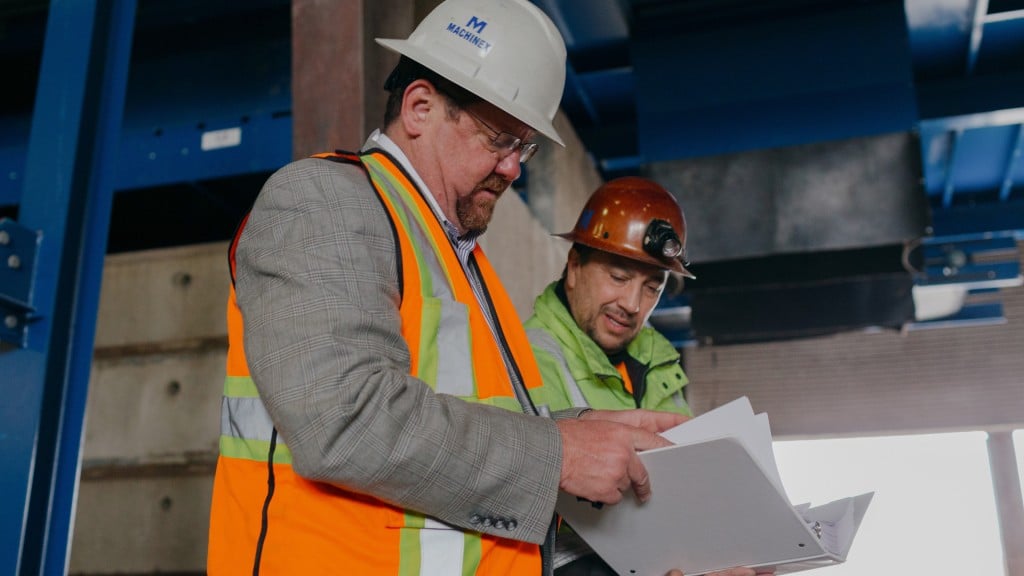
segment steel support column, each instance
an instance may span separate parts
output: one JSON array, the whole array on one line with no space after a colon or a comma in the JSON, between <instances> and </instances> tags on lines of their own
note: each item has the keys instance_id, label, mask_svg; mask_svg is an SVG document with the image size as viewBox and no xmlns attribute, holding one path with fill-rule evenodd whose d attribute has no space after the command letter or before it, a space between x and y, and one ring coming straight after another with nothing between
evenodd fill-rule
<instances>
[{"instance_id":1,"label":"steel support column","mask_svg":"<svg viewBox=\"0 0 1024 576\"><path fill-rule=\"evenodd\" d=\"M374 43L377 37L403 38L408 36L417 20L436 4L437 0L371 0L292 0L292 77L293 157L298 158L335 149L357 150L373 128L381 126L387 95L381 87L399 56Z\"/></svg>"},{"instance_id":2,"label":"steel support column","mask_svg":"<svg viewBox=\"0 0 1024 576\"><path fill-rule=\"evenodd\" d=\"M318 0L292 0L292 72L293 158L301 158L316 153L338 149L357 150L366 134L364 124L364 54L366 49L363 34L364 0L344 0L340 2L325 2Z\"/></svg>"},{"instance_id":3,"label":"steel support column","mask_svg":"<svg viewBox=\"0 0 1024 576\"><path fill-rule=\"evenodd\" d=\"M0 353L0 449L3 470L0 479L0 575L66 574L77 492L84 414L113 189L114 165L121 126L136 4L135 0L51 0L19 210L19 225L40 233L31 303L35 311L27 328L24 346Z\"/></svg>"}]
</instances>

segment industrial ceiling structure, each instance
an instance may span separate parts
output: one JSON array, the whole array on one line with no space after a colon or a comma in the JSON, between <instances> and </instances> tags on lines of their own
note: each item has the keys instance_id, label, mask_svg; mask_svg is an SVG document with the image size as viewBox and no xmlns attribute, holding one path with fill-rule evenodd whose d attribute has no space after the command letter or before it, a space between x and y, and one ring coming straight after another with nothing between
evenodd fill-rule
<instances>
[{"instance_id":1,"label":"industrial ceiling structure","mask_svg":"<svg viewBox=\"0 0 1024 576\"><path fill-rule=\"evenodd\" d=\"M714 243L729 235L745 235L762 244L705 261L695 252L698 274L692 298L674 302L686 314L681 322L671 299L662 308L663 327L678 342L734 342L814 335L873 325L908 328L1002 321L999 302L971 303L971 295L1020 284L1016 242L1024 225L1024 6L1020 0L777 0L770 2L751 0L535 0L555 21L567 42L569 69L563 108L605 176L641 172L672 183L687 212L714 216ZM820 205L819 216L833 223L855 219L867 233L830 247L826 238L769 251L749 226L722 229L721 222L750 208L749 177L792 181L793 170L747 170L747 189L718 178L715 194L732 198L724 212L708 211L708 201L689 193L687 186L710 182L701 173L733 169L743 159L791 166L818 165L815 187L800 196L800 206L775 206L782 213ZM848 170L870 172L881 158L858 151L854 142L880 151L886 134L905 134L914 148L900 160L900 174L885 170L846 186L829 186L837 171L821 164L843 162ZM919 215L903 224L902 238L887 255L877 214L857 210L866 202L898 209L920 202ZM837 289L828 268L844 268L848 276L888 278L890 282L848 282ZM789 282L791 289L757 290L758 276L774 284ZM789 191L776 187L767 200L777 205ZM837 203L834 187L859 198ZM841 311L848 300L865 303ZM900 266L878 268L886 258ZM910 281L913 298L901 296ZM823 156L821 143L836 143ZM678 178L683 170L699 175Z\"/></svg>"},{"instance_id":2,"label":"industrial ceiling structure","mask_svg":"<svg viewBox=\"0 0 1024 576\"><path fill-rule=\"evenodd\" d=\"M566 41L569 58L563 108L603 176L643 173L672 185L692 220L691 254L703 277L686 290L704 298L703 312L692 298L666 299L661 311L676 343L745 341L809 335L873 325L896 327L1001 321L999 302L971 306L968 295L1020 283L1015 247L1024 219L1024 0L1013 0L533 0L553 19ZM116 171L108 248L111 252L225 239L267 174L290 159L290 1L254 0L247 3L143 0L138 3ZM850 276L877 276L879 259L897 263L881 271L905 277L883 289L871 283L810 298L868 298L865 308L826 319L828 325L771 330L774 315L722 334L730 319L716 309L738 306L735 296L710 303L707 291L721 290L736 265L756 275L765 270L810 282L833 279L806 271L844 268ZM0 100L0 215L15 217L24 186L27 147L49 3L37 0L16 0L0 5L0 50L11 82ZM805 238L800 245L773 244L733 217L750 209L751 195L774 207L774 235L782 234L785 214L820 205L822 218L843 215L862 231L844 239ZM896 165L843 184L846 203L836 206L837 192L812 181L797 200L787 188L794 179L834 181L834 163L856 172L884 160L876 157L890 135L903 135ZM737 162L773 165L737 176L762 183L759 191L701 178L721 158L733 172ZM911 211L897 230L880 228L877 214L861 213L857 203ZM724 288L747 296L743 309L764 299L741 276ZM759 246L716 251L725 237L742 237ZM733 222L733 230L702 225L712 201L716 222ZM702 184L715 187L713 200L689 195ZM908 279L915 287L915 303L901 295Z\"/></svg>"}]
</instances>

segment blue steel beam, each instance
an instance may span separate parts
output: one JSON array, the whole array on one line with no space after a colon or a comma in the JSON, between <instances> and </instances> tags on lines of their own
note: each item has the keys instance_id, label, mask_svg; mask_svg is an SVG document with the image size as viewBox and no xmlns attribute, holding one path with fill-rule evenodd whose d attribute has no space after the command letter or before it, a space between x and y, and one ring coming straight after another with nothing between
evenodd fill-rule
<instances>
[{"instance_id":1,"label":"blue steel beam","mask_svg":"<svg viewBox=\"0 0 1024 576\"><path fill-rule=\"evenodd\" d=\"M25 326L33 311L31 304L32 283L34 275L39 235L35 232L22 227L12 220L0 217L0 320L0 342L19 347L24 346Z\"/></svg>"},{"instance_id":2,"label":"blue steel beam","mask_svg":"<svg viewBox=\"0 0 1024 576\"><path fill-rule=\"evenodd\" d=\"M1006 162L1006 166L1003 180L1001 185L999 198L1002 203L1008 200L1014 184L1014 173L1022 155L1022 150L1024 150L1024 123L1017 125L1016 137Z\"/></svg>"},{"instance_id":3,"label":"blue steel beam","mask_svg":"<svg viewBox=\"0 0 1024 576\"><path fill-rule=\"evenodd\" d=\"M988 11L988 0L974 0L974 10L972 16L972 26L968 49L966 68L967 75L973 74L980 49L984 31L985 17Z\"/></svg>"},{"instance_id":4,"label":"blue steel beam","mask_svg":"<svg viewBox=\"0 0 1024 576\"><path fill-rule=\"evenodd\" d=\"M949 134L950 143L948 148L949 152L947 161L945 165L945 178L942 201L942 206L948 209L952 204L953 197L955 190L955 183L954 170L957 163L956 161L961 149L959 145L963 132L959 129L954 129Z\"/></svg>"},{"instance_id":5,"label":"blue steel beam","mask_svg":"<svg viewBox=\"0 0 1024 576\"><path fill-rule=\"evenodd\" d=\"M120 137L115 190L127 190L222 178L258 172L270 172L287 163L291 157L291 116L284 114L246 114L244 123L240 121L240 115L208 121L211 129L237 129L241 140L236 144L203 151L201 143L203 132L198 131L194 123L186 125L170 125L161 129L158 136L152 131L124 128ZM6 175L7 181L0 179L0 206L18 204L21 194L19 183L23 177L25 168L25 147L0 149L0 175Z\"/></svg>"},{"instance_id":6,"label":"blue steel beam","mask_svg":"<svg viewBox=\"0 0 1024 576\"><path fill-rule=\"evenodd\" d=\"M117 142L121 124L136 4L135 0L51 0L19 210L19 224L41 232L32 301L36 314L27 329L24 348L0 352L0 398L0 452L4 455L0 477L0 548L0 575L65 575L79 477L81 437L112 195Z\"/></svg>"}]
</instances>

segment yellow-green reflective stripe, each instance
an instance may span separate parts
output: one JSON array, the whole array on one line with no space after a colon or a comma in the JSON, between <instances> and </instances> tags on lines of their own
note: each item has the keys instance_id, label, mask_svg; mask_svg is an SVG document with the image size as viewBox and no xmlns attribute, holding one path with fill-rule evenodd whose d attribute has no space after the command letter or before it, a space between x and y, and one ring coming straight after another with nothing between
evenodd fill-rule
<instances>
[{"instance_id":1,"label":"yellow-green reflective stripe","mask_svg":"<svg viewBox=\"0 0 1024 576\"><path fill-rule=\"evenodd\" d=\"M497 396L485 399L473 398L466 400L469 401L489 405L515 412L522 412L522 407L518 400L514 397Z\"/></svg>"},{"instance_id":2,"label":"yellow-green reflective stripe","mask_svg":"<svg viewBox=\"0 0 1024 576\"><path fill-rule=\"evenodd\" d=\"M221 435L219 444L221 455L228 457L262 462L266 462L270 447L270 441L240 439ZM273 463L292 465L292 456L288 447L279 441L275 445Z\"/></svg>"},{"instance_id":3,"label":"yellow-green reflective stripe","mask_svg":"<svg viewBox=\"0 0 1024 576\"><path fill-rule=\"evenodd\" d=\"M436 390L437 375L439 367L439 357L437 353L437 337L441 320L442 305L440 300L432 297L424 297L420 309L419 362L418 370L413 374Z\"/></svg>"},{"instance_id":4,"label":"yellow-green reflective stripe","mask_svg":"<svg viewBox=\"0 0 1024 576\"><path fill-rule=\"evenodd\" d=\"M458 396L458 398L467 402L474 403L483 404L516 412L522 412L522 407L518 400L512 397L502 396L497 396L485 399L481 399L474 395L468 396Z\"/></svg>"},{"instance_id":5,"label":"yellow-green reflective stripe","mask_svg":"<svg viewBox=\"0 0 1024 576\"><path fill-rule=\"evenodd\" d=\"M433 235L426 233L429 229L423 216L418 209L407 209L415 206L415 200L408 195L419 192L412 190L406 190L377 159L370 155L361 157L364 163L370 170L371 177L379 184L388 184L380 187L386 188L405 210L403 221L406 230L411 230L407 220L410 216L418 223L419 229L425 232L425 237L432 249L434 254L440 254L439 248ZM439 263L446 278L452 278L443 261L439 259Z\"/></svg>"},{"instance_id":6,"label":"yellow-green reflective stripe","mask_svg":"<svg viewBox=\"0 0 1024 576\"><path fill-rule=\"evenodd\" d=\"M481 562L482 556L482 539L479 533L464 533L463 570L463 576L474 576Z\"/></svg>"},{"instance_id":7,"label":"yellow-green reflective stripe","mask_svg":"<svg viewBox=\"0 0 1024 576\"><path fill-rule=\"evenodd\" d=\"M419 273L421 284L421 289L424 294L431 294L433 291L433 278L430 270L423 266L425 260L423 254L424 242L422 238L417 236L410 239L410 244L414 252L414 258L420 264L419 269ZM397 225L408 235L412 235L411 228L408 221L409 217L408 212L402 204L400 199L395 198L392 193L392 204L400 221Z\"/></svg>"},{"instance_id":8,"label":"yellow-green reflective stripe","mask_svg":"<svg viewBox=\"0 0 1024 576\"><path fill-rule=\"evenodd\" d=\"M258 391L251 377L247 376L227 376L225 380L224 391L224 396L235 397L258 397Z\"/></svg>"},{"instance_id":9,"label":"yellow-green reflective stripe","mask_svg":"<svg viewBox=\"0 0 1024 576\"><path fill-rule=\"evenodd\" d=\"M400 551L398 574L400 576L417 576L421 575L419 529L402 528L400 531Z\"/></svg>"},{"instance_id":10,"label":"yellow-green reflective stripe","mask_svg":"<svg viewBox=\"0 0 1024 576\"><path fill-rule=\"evenodd\" d=\"M362 159L369 170L368 172L380 191L388 195L400 221L400 227L409 235L416 235L410 243L415 253L415 259L420 265L419 271L422 290L424 295L432 294L434 290L432 272L424 267L425 260L423 250L427 246L431 246L436 254L436 247L429 235L425 239L422 234L415 234L416 231L424 230L421 219L417 219L418 211L414 210L409 210L406 198L401 194L402 189L401 185L393 179L388 171L375 159L371 156L363 156ZM415 219L422 225L418 227L410 225L410 219Z\"/></svg>"}]
</instances>

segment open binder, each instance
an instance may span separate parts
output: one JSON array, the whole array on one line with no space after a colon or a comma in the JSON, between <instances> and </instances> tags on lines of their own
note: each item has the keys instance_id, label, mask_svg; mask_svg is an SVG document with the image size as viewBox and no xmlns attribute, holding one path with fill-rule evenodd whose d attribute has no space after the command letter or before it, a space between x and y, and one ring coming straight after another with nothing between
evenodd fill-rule
<instances>
[{"instance_id":1,"label":"open binder","mask_svg":"<svg viewBox=\"0 0 1024 576\"><path fill-rule=\"evenodd\" d=\"M650 475L653 493L651 499L641 506L630 494L615 506L600 506L561 492L555 510L620 576L662 576L675 567L692 576L738 566L775 568L778 575L844 562L873 493L841 499L821 506L791 505L783 488L774 459L767 415L754 415L747 397L742 397L663 433L675 446L648 451L640 455Z\"/></svg>"}]
</instances>

